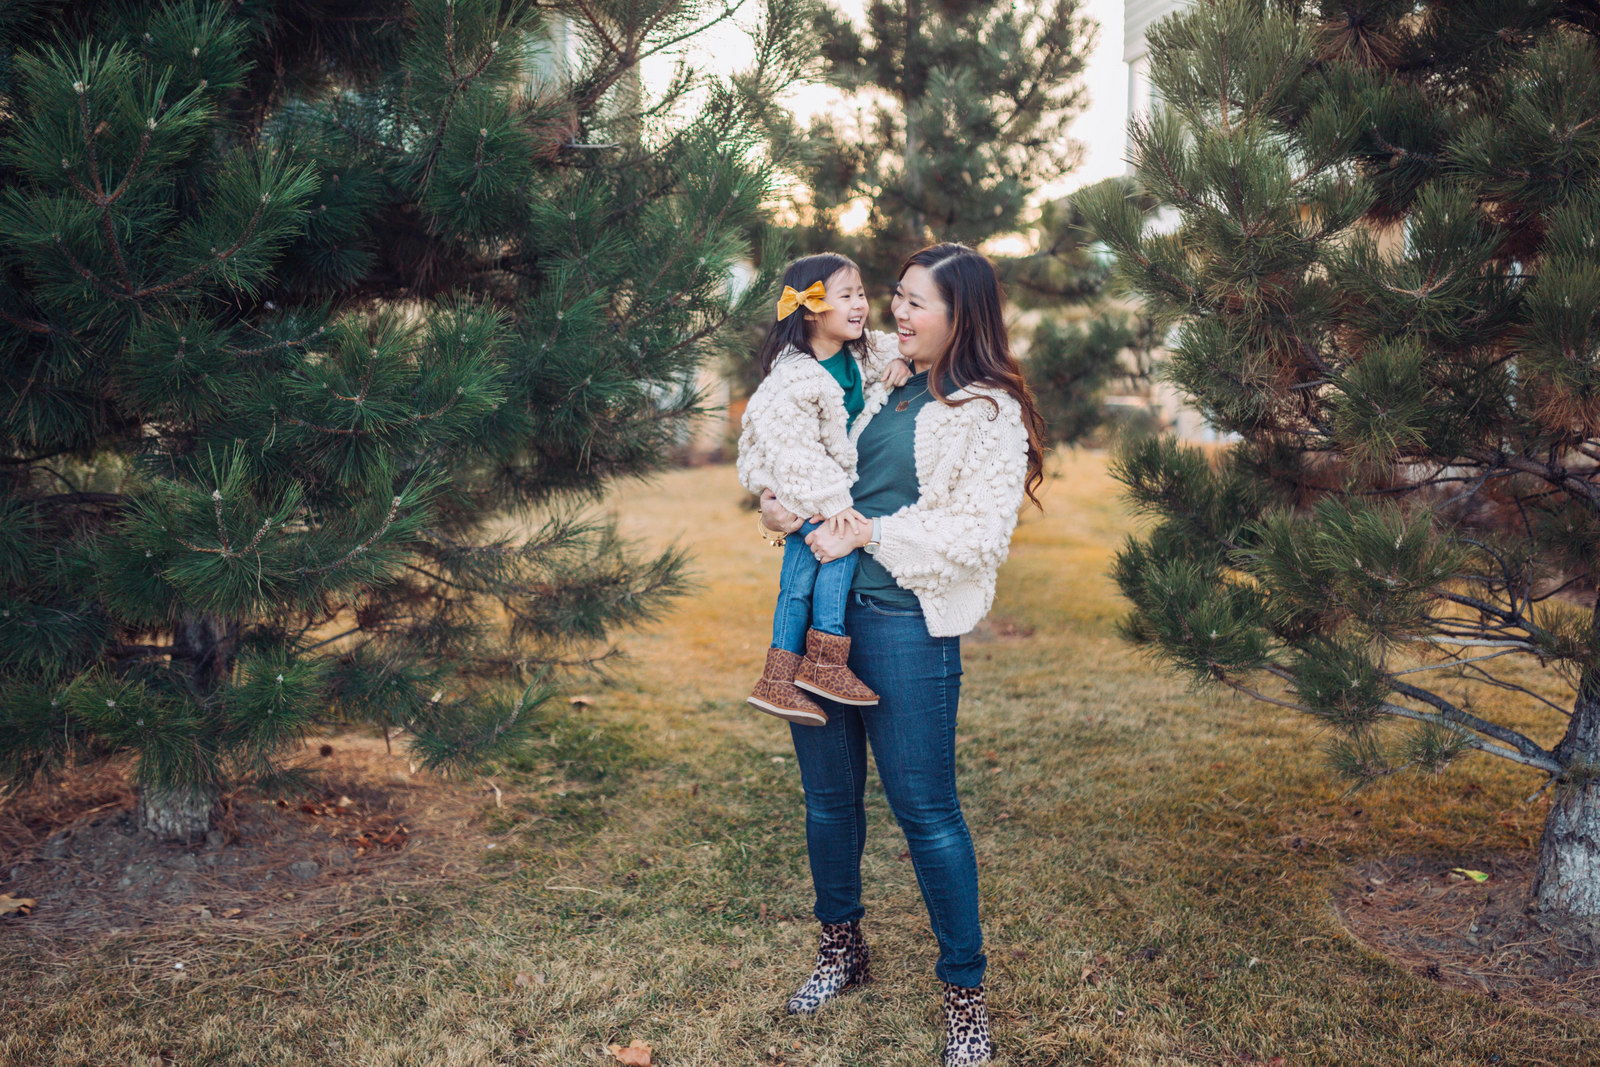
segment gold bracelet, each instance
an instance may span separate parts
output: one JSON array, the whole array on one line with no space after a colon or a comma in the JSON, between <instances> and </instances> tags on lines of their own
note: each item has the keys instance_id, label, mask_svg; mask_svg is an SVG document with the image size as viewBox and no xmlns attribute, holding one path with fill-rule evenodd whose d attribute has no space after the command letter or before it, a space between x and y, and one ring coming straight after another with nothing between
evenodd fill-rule
<instances>
[{"instance_id":1,"label":"gold bracelet","mask_svg":"<svg viewBox=\"0 0 1600 1067\"><path fill-rule=\"evenodd\" d=\"M786 533L771 530L765 526L762 515L758 512L757 517L758 531L763 540L773 547L780 548L785 545Z\"/></svg>"}]
</instances>

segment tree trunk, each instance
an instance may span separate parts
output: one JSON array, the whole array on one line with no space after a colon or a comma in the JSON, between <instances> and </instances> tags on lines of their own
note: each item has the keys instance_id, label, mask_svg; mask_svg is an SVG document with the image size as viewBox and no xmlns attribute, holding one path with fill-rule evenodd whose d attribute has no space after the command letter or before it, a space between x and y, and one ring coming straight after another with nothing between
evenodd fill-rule
<instances>
[{"instance_id":1,"label":"tree trunk","mask_svg":"<svg viewBox=\"0 0 1600 1067\"><path fill-rule=\"evenodd\" d=\"M239 625L211 614L197 614L182 617L175 628L173 645L174 661L188 663L191 687L197 696L213 692L231 669ZM175 785L161 788L144 787L140 790L136 812L137 826L164 840L189 841L207 834L217 794L215 790L202 785ZM216 769L197 767L201 775L214 774Z\"/></svg>"},{"instance_id":2,"label":"tree trunk","mask_svg":"<svg viewBox=\"0 0 1600 1067\"><path fill-rule=\"evenodd\" d=\"M188 842L204 836L210 828L210 817L216 800L211 792L202 788L181 786L173 788L159 789L147 787L140 790L136 812L137 826L164 840Z\"/></svg>"},{"instance_id":3,"label":"tree trunk","mask_svg":"<svg viewBox=\"0 0 1600 1067\"><path fill-rule=\"evenodd\" d=\"M173 659L185 661L189 664L191 684L197 694L206 694L215 689L231 668L239 630L239 624L208 613L182 616L174 630Z\"/></svg>"},{"instance_id":4,"label":"tree trunk","mask_svg":"<svg viewBox=\"0 0 1600 1067\"><path fill-rule=\"evenodd\" d=\"M1583 673L1568 730L1553 754L1565 770L1553 787L1553 800L1540 843L1539 858L1532 892L1539 911L1581 918L1600 918L1600 669L1589 667Z\"/></svg>"}]
</instances>

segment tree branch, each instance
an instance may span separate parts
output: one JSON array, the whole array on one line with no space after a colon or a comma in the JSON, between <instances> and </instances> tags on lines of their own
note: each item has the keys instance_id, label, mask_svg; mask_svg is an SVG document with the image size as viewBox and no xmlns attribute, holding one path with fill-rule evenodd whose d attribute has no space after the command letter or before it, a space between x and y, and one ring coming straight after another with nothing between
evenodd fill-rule
<instances>
[{"instance_id":1,"label":"tree branch","mask_svg":"<svg viewBox=\"0 0 1600 1067\"><path fill-rule=\"evenodd\" d=\"M1491 744L1467 732L1444 716L1421 711L1385 702L1380 706L1384 712L1392 716L1428 723L1448 729L1462 740L1464 744L1479 751L1543 770L1553 775L1562 772L1562 766L1535 745L1536 754L1530 755L1517 750Z\"/></svg>"},{"instance_id":2,"label":"tree branch","mask_svg":"<svg viewBox=\"0 0 1600 1067\"><path fill-rule=\"evenodd\" d=\"M1436 708L1446 720L1490 737L1512 747L1527 758L1530 765L1555 767L1559 766L1540 745L1518 732L1480 718L1462 710L1443 698L1422 688L1405 683L1391 680L1395 691Z\"/></svg>"}]
</instances>

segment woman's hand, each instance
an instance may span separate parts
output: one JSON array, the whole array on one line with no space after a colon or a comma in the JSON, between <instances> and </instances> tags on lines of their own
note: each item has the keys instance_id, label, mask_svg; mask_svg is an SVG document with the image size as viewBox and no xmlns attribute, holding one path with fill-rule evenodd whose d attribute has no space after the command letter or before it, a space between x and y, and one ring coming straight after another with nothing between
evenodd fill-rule
<instances>
[{"instance_id":1,"label":"woman's hand","mask_svg":"<svg viewBox=\"0 0 1600 1067\"><path fill-rule=\"evenodd\" d=\"M867 544L871 537L872 521L858 516L854 519L845 521L841 533L834 533L831 525L820 527L807 536L806 542L819 562L826 563L843 557Z\"/></svg>"},{"instance_id":2,"label":"woman's hand","mask_svg":"<svg viewBox=\"0 0 1600 1067\"><path fill-rule=\"evenodd\" d=\"M787 534L797 531L804 523L804 519L791 513L777 501L774 493L769 489L762 489L760 507L762 523L770 530Z\"/></svg>"}]
</instances>

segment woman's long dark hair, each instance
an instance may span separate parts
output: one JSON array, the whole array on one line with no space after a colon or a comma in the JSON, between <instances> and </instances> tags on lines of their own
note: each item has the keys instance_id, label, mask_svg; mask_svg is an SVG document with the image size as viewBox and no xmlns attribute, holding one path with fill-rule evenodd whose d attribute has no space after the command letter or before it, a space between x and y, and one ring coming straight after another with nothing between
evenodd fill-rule
<instances>
[{"instance_id":1,"label":"woman's long dark hair","mask_svg":"<svg viewBox=\"0 0 1600 1067\"><path fill-rule=\"evenodd\" d=\"M758 352L758 361L763 377L769 373L776 358L785 348L791 346L816 358L826 358L834 353L820 355L812 350L807 336L805 315L806 309L802 306L786 318L774 321ZM843 268L860 272L858 265L848 257L834 253L821 253L797 259L786 268L780 286L789 286L802 293L817 281L825 282ZM868 343L864 329L862 336L846 345L859 358L866 356ZM778 301L776 295L773 300L774 309Z\"/></svg>"},{"instance_id":2,"label":"woman's long dark hair","mask_svg":"<svg viewBox=\"0 0 1600 1067\"><path fill-rule=\"evenodd\" d=\"M900 267L899 278L914 264L931 272L952 324L949 343L934 361L928 378L930 394L940 402L953 407L991 398L969 397L959 400L950 400L944 391L977 384L1001 391L1018 401L1028 439L1025 492L1036 506L1042 506L1035 492L1043 479L1044 424L1032 394L1010 349L1002 312L1001 283L990 261L978 251L960 243L948 242L927 247L911 255Z\"/></svg>"}]
</instances>

